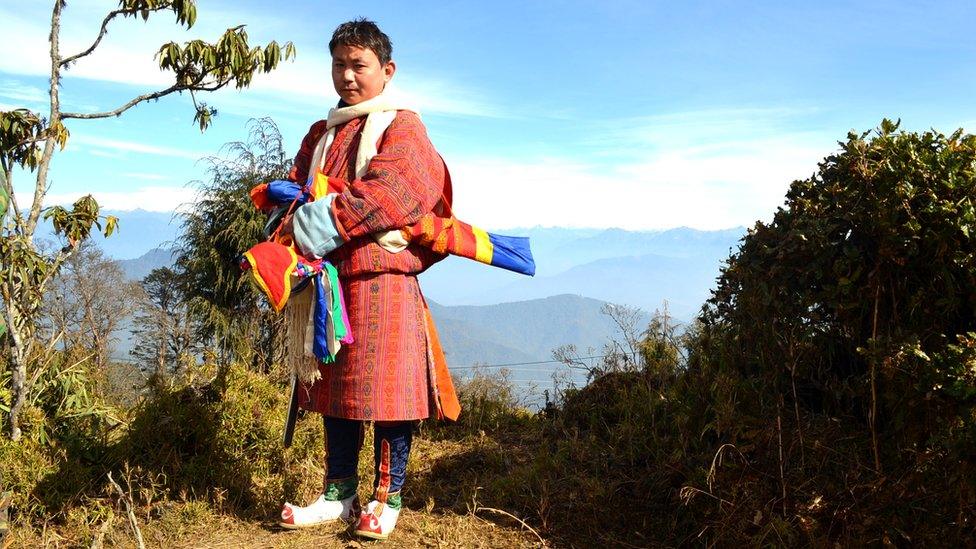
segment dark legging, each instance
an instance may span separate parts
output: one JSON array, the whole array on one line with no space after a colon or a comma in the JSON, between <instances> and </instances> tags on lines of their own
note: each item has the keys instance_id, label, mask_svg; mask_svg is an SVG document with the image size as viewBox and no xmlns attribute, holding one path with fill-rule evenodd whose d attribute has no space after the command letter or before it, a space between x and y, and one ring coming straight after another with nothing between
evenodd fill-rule
<instances>
[{"instance_id":1,"label":"dark legging","mask_svg":"<svg viewBox=\"0 0 976 549\"><path fill-rule=\"evenodd\" d=\"M378 500L385 501L386 495L399 493L404 485L409 454L412 441L412 421L398 421L396 422L376 422L374 426L374 493ZM357 477L358 455L363 442L364 421L330 417L325 417L327 456L327 471L326 482L342 481Z\"/></svg>"}]
</instances>

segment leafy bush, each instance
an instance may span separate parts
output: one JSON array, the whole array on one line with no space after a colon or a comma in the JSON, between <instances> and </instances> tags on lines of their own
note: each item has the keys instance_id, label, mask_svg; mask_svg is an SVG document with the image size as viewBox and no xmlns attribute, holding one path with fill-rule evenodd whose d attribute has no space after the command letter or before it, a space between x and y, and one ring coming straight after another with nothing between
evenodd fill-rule
<instances>
[{"instance_id":1,"label":"leafy bush","mask_svg":"<svg viewBox=\"0 0 976 549\"><path fill-rule=\"evenodd\" d=\"M482 501L516 512L568 544L651 544L792 545L874 544L955 546L976 543L976 478L973 474L976 441L976 136L899 132L896 124L885 121L875 135L851 133L839 152L826 158L812 178L794 182L771 223L757 223L731 258L698 322L679 339L660 315L638 340L626 341L639 363L604 365L584 388L569 390L541 426L530 459L509 470L498 470L479 495Z\"/></svg>"},{"instance_id":2,"label":"leafy bush","mask_svg":"<svg viewBox=\"0 0 976 549\"><path fill-rule=\"evenodd\" d=\"M142 486L156 486L158 492L147 497L183 500L198 499L211 501L221 510L248 516L264 517L277 510L285 499L301 500L314 491L321 490L324 443L319 417L309 417L300 423L292 447L286 450L281 441L287 397L281 387L239 365L233 365L211 382L161 387L136 410L126 439L118 446L117 455L133 467Z\"/></svg>"},{"instance_id":3,"label":"leafy bush","mask_svg":"<svg viewBox=\"0 0 976 549\"><path fill-rule=\"evenodd\" d=\"M265 518L277 512L283 500L302 501L321 490L323 453L322 428L318 416L300 420L292 447L285 450L281 443L286 397L284 388L239 365L231 365L211 379L215 371L212 365L188 372L188 377L152 386L144 399L126 415L102 406L99 400L84 397L96 394L95 384L78 363L67 363L38 379L46 388L37 392L38 402L24 410L25 436L19 441L0 440L0 490L14 492L13 518L22 534L30 537L31 527L39 529L41 523L57 525L62 534L84 545L106 531L102 525L113 520L109 507L123 515L105 475L111 471L119 482L129 485L134 500L144 512L139 521L160 521L171 526L182 517L190 521L188 510L210 509L249 518ZM108 416L92 413L109 409ZM122 420L110 419L117 413Z\"/></svg>"},{"instance_id":4,"label":"leafy bush","mask_svg":"<svg viewBox=\"0 0 976 549\"><path fill-rule=\"evenodd\" d=\"M908 543L941 542L973 533L976 402L976 195L976 135L898 132L898 124L885 120L871 139L869 133L849 134L839 153L827 157L812 178L794 182L771 224L758 223L729 262L703 315L704 328L692 366L703 379L729 380L736 392L716 394L708 435L718 441L755 446L751 467L776 472L767 484L775 503L764 510L739 505L739 514L756 511L784 520L786 527L811 539L845 539ZM719 483L728 486L745 473L745 467L734 467Z\"/></svg>"},{"instance_id":5,"label":"leafy bush","mask_svg":"<svg viewBox=\"0 0 976 549\"><path fill-rule=\"evenodd\" d=\"M462 413L456 422L444 421L430 421L425 426L425 434L438 438L459 438L466 435L478 435L486 432L498 432L530 421L532 414L520 403L510 378L510 371L504 368L496 371L477 369L469 376L456 379L455 386L462 409Z\"/></svg>"}]
</instances>

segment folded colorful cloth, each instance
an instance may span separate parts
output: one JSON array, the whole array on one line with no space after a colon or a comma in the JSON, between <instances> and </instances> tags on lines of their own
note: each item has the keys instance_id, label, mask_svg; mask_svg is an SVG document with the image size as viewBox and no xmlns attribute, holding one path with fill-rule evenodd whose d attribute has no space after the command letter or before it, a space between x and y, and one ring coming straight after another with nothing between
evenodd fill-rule
<instances>
[{"instance_id":1,"label":"folded colorful cloth","mask_svg":"<svg viewBox=\"0 0 976 549\"><path fill-rule=\"evenodd\" d=\"M265 294L276 312L281 312L291 294L292 288L292 279L299 264L299 257L294 248L277 242L269 241L257 244L243 254L242 268L249 269L252 275L252 279ZM303 261L301 269L309 269L309 264Z\"/></svg>"},{"instance_id":2,"label":"folded colorful cloth","mask_svg":"<svg viewBox=\"0 0 976 549\"><path fill-rule=\"evenodd\" d=\"M447 215L427 214L413 225L399 230L376 235L377 242L387 250L395 253L401 251L410 243L416 243L430 248L439 253L455 255L530 276L535 275L535 265L528 238L495 234L461 221L447 211ZM290 181L278 180L256 186L249 193L256 207L268 213L282 206L296 207L342 190L335 187L337 183L319 173L310 185L305 187Z\"/></svg>"},{"instance_id":3,"label":"folded colorful cloth","mask_svg":"<svg viewBox=\"0 0 976 549\"><path fill-rule=\"evenodd\" d=\"M349 344L354 341L349 326L337 270L329 262L322 260L308 260L297 254L293 246L274 241L258 243L242 255L241 268L249 271L255 284L263 291L276 312L282 311L298 281L309 279L315 288L310 321L312 330L310 341L311 353L323 363L333 363L342 343Z\"/></svg>"}]
</instances>

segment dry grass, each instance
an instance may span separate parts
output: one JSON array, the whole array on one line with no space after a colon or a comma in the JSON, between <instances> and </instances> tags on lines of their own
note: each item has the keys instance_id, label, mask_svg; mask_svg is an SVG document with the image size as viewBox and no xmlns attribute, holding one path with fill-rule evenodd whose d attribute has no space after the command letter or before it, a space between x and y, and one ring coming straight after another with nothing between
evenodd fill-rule
<instances>
[{"instance_id":1,"label":"dry grass","mask_svg":"<svg viewBox=\"0 0 976 549\"><path fill-rule=\"evenodd\" d=\"M486 436L465 439L434 441L424 437L416 437L405 496L405 505L394 536L387 542L361 541L353 537L342 522L300 531L287 531L278 527L273 516L262 520L245 520L237 514L216 511L204 501L175 502L165 501L139 512L140 525L147 547L188 548L295 548L306 547L337 548L390 546L412 548L481 548L544 547L536 535L508 517L477 511L475 498L481 481L493 475L506 462L501 456L511 453L496 440ZM10 547L89 547L95 537L101 535L103 547L135 547L135 539L121 509L116 509L101 523L89 518L85 525L71 522L29 530L14 530ZM365 501L370 497L372 456L371 441L367 438L361 458L361 475L360 496ZM320 477L322 470L309 473Z\"/></svg>"},{"instance_id":2,"label":"dry grass","mask_svg":"<svg viewBox=\"0 0 976 549\"><path fill-rule=\"evenodd\" d=\"M386 542L360 541L352 537L344 524L338 523L301 531L285 531L270 522L264 523L243 522L229 517L220 518L219 527L215 528L211 525L201 525L179 537L166 539L160 546L179 548L205 548L209 549L247 547L260 548L298 548L302 547L347 548L390 546L412 548L430 547L447 548L460 547L497 548L540 546L529 532L521 532L517 529L499 525L472 515L439 514L433 515L423 510L417 511L406 508L402 513L394 536Z\"/></svg>"}]
</instances>

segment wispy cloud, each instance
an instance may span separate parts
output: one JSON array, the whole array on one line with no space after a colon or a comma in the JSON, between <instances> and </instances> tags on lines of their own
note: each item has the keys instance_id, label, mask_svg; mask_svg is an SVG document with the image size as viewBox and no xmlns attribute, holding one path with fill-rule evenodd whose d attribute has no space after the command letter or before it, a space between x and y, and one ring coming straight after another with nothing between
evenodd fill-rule
<instances>
[{"instance_id":1,"label":"wispy cloud","mask_svg":"<svg viewBox=\"0 0 976 549\"><path fill-rule=\"evenodd\" d=\"M154 181L164 181L170 179L169 177L162 175L158 174L144 173L123 173L119 175L126 178Z\"/></svg>"},{"instance_id":2,"label":"wispy cloud","mask_svg":"<svg viewBox=\"0 0 976 549\"><path fill-rule=\"evenodd\" d=\"M196 160L206 156L205 154L168 147L148 145L134 142L115 140L86 135L72 137L68 144L79 144L93 149L111 153L116 152L126 153L131 152L136 153Z\"/></svg>"},{"instance_id":3,"label":"wispy cloud","mask_svg":"<svg viewBox=\"0 0 976 549\"><path fill-rule=\"evenodd\" d=\"M184 187L170 187L149 186L130 191L111 191L75 192L52 194L46 195L45 206L58 205L69 205L82 196L90 194L96 199L102 208L114 210L129 211L137 209L158 212L165 212L176 211L194 202L196 193L193 189Z\"/></svg>"},{"instance_id":4,"label":"wispy cloud","mask_svg":"<svg viewBox=\"0 0 976 549\"><path fill-rule=\"evenodd\" d=\"M160 70L154 56L161 45L170 41L180 42L198 38L213 41L227 29L222 25L230 21L248 21L248 13L236 8L233 13L222 13L210 5L206 14L192 29L187 30L176 24L172 12L162 12L154 15L144 22L141 18L117 18L111 22L108 33L93 53L77 61L64 72L65 76L144 86L157 86L170 84L170 75ZM49 36L50 6L37 2L22 2L17 6L0 6L0 20L4 21L4 40L0 48L0 70L7 73L43 76L50 73ZM60 52L64 57L87 49L95 38L103 17L113 8L103 0L73 0L61 16ZM261 14L264 19L273 18L267 14Z\"/></svg>"},{"instance_id":5,"label":"wispy cloud","mask_svg":"<svg viewBox=\"0 0 976 549\"><path fill-rule=\"evenodd\" d=\"M21 103L25 103L29 105L43 104L48 98L46 91L37 87L26 85L14 80L9 79L0 82L0 97Z\"/></svg>"},{"instance_id":6,"label":"wispy cloud","mask_svg":"<svg viewBox=\"0 0 976 549\"><path fill-rule=\"evenodd\" d=\"M220 94L214 103L220 110L253 117L258 112L271 110L308 117L325 117L328 111L339 99L334 90L330 74L330 59L325 52L304 52L297 60L280 65L272 74L257 76L247 92L228 91ZM491 99L484 91L471 88L448 78L424 73L421 68L414 72L402 69L395 74L391 88L408 105L419 110L423 114L447 116L505 118L512 116L510 111Z\"/></svg>"},{"instance_id":7,"label":"wispy cloud","mask_svg":"<svg viewBox=\"0 0 976 549\"><path fill-rule=\"evenodd\" d=\"M641 154L657 149L692 148L703 150L716 146L723 148L736 142L776 138L785 134L795 134L800 122L818 115L821 109L811 107L790 107L741 108L716 108L620 118L592 124L584 143L610 152L621 151L628 155Z\"/></svg>"},{"instance_id":8,"label":"wispy cloud","mask_svg":"<svg viewBox=\"0 0 976 549\"><path fill-rule=\"evenodd\" d=\"M823 134L788 131L789 124L807 111L788 109L759 109L755 110L721 110L671 114L623 121L616 125L591 129L580 148L585 153L543 158L526 157L516 161L500 158L449 159L455 186L456 212L474 222L499 227L535 225L614 226L629 229L656 229L685 225L705 230L753 224L758 219L768 219L782 203L791 181L811 176L820 160L836 147L833 138Z\"/></svg>"},{"instance_id":9,"label":"wispy cloud","mask_svg":"<svg viewBox=\"0 0 976 549\"><path fill-rule=\"evenodd\" d=\"M512 116L510 109L506 109L491 99L482 91L465 86L446 78L419 74L401 75L397 83L397 89L410 103L416 105L422 113L450 116L498 118L508 118Z\"/></svg>"},{"instance_id":10,"label":"wispy cloud","mask_svg":"<svg viewBox=\"0 0 976 549\"><path fill-rule=\"evenodd\" d=\"M20 108L26 108L46 114L49 108L49 99L48 90L25 84L12 78L0 82L0 98L14 102L12 103L0 102L0 109L9 110ZM97 106L78 103L69 98L61 98L61 107L66 110L75 110L85 112L93 112L98 110Z\"/></svg>"},{"instance_id":11,"label":"wispy cloud","mask_svg":"<svg viewBox=\"0 0 976 549\"><path fill-rule=\"evenodd\" d=\"M809 176L816 168L817 162L836 147L832 138L820 135L785 131L777 133L730 123L726 112L709 120L699 117L699 125L676 125L682 136L672 141L654 138L654 145L626 142L627 154L610 158L598 155L571 153L548 157L454 156L447 159L454 181L455 210L465 220L491 228L535 225L619 227L636 230L659 229L684 225L706 230L753 224L757 219L768 219L781 203L791 181ZM101 194L96 197L117 209L145 208L164 212L193 199L191 190L175 193L172 188L149 187L131 192ZM77 140L93 151L123 154L132 152L190 158L199 156L189 151L81 136ZM642 129L636 125L624 129L646 136L663 130L658 126ZM133 171L124 176L151 181L161 176ZM716 127L727 127L727 132L712 131ZM67 201L81 193L60 197ZM680 120L679 113L669 119Z\"/></svg>"},{"instance_id":12,"label":"wispy cloud","mask_svg":"<svg viewBox=\"0 0 976 549\"><path fill-rule=\"evenodd\" d=\"M763 165L764 155L744 155L720 158L703 163L687 156L677 154L611 170L598 166L574 163L566 159L546 159L536 162L517 162L486 158L455 161L451 165L454 183L455 209L459 216L477 224L494 228L532 225L586 227L617 227L636 230L660 229L678 226L689 226L701 229L718 229L751 224L760 219L768 219L780 204L791 181L809 174L823 150L777 147L764 151L778 155L780 160Z\"/></svg>"},{"instance_id":13,"label":"wispy cloud","mask_svg":"<svg viewBox=\"0 0 976 549\"><path fill-rule=\"evenodd\" d=\"M179 30L165 13L146 21L114 20L110 32L95 53L78 61L64 74L68 78L79 78L137 86L148 89L162 88L171 84L171 73L161 71L153 57L160 45L171 40L180 41L196 38L214 40L224 30L215 22L240 21L260 21L265 25L267 14L256 15L235 9L234 13L219 14L209 9L206 20L201 19L191 31ZM257 75L247 92L223 91L214 97L213 105L222 111L245 116L256 116L270 112L300 115L311 118L323 117L337 101L329 74L330 60L327 50L317 44L298 44L299 55L295 61L283 63L271 74ZM484 93L442 76L429 74L419 68L413 73L402 71L394 77L400 92L425 114L474 117L500 117L505 112ZM0 71L14 74L43 76L49 73L50 61L46 39L49 29L39 23L47 18L27 18L13 10L0 7L0 19L6 22L4 44L0 50ZM103 6L91 2L71 3L75 10L68 10L62 32L62 52L72 53L89 46L101 16L95 17ZM45 100L44 91L39 95L30 95L38 102ZM94 111L92 106L81 106L79 110ZM16 54L10 49L17 43Z\"/></svg>"}]
</instances>

